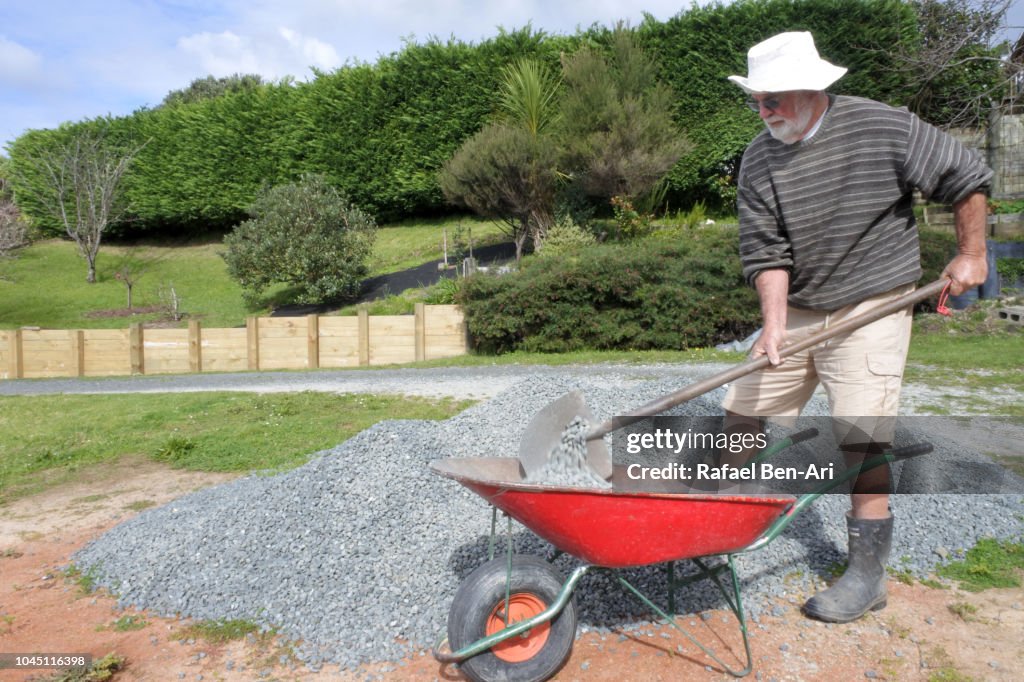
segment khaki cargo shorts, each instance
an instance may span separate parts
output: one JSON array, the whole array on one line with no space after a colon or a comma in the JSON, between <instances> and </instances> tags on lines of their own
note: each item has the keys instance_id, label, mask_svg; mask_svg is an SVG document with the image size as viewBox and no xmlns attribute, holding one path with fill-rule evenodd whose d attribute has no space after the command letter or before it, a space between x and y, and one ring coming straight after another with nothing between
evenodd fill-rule
<instances>
[{"instance_id":1,"label":"khaki cargo shorts","mask_svg":"<svg viewBox=\"0 0 1024 682\"><path fill-rule=\"evenodd\" d=\"M895 417L898 412L902 376L911 333L912 305L904 309L851 332L785 358L780 366L770 367L738 379L730 385L722 405L725 410L747 417L796 418L820 383L826 392L831 414L840 423L845 417L852 423L868 422L862 426L878 441L891 440L890 428L894 428L894 419L870 420L879 417ZM835 311L827 312L788 308L786 343L792 343L913 291L915 285L906 285Z\"/></svg>"}]
</instances>

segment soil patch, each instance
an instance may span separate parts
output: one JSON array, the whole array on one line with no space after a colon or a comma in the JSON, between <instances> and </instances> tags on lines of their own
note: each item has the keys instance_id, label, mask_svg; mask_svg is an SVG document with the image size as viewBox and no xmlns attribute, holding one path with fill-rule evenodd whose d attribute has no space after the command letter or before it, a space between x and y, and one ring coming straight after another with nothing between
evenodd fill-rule
<instances>
[{"instance_id":1,"label":"soil patch","mask_svg":"<svg viewBox=\"0 0 1024 682\"><path fill-rule=\"evenodd\" d=\"M227 644L212 644L188 634L189 621L118 609L114 598L103 592L86 592L83 581L64 574L71 555L91 539L147 507L165 503L196 488L229 480L231 475L185 472L146 462L128 462L85 473L78 482L0 507L0 650L10 652L89 653L96 659L113 652L128 659L126 667L114 680L220 680L226 682L263 679L292 680L463 680L455 667L438 665L426 650L400 662L382 662L344 673L332 665L313 672L292 659L287 641L253 635ZM770 616L750 625L754 670L751 680L909 680L958 679L1017 680L1024 663L1024 589L992 590L977 594L890 581L889 607L848 625L829 625L804 619L798 608L807 595L793 594L773 605ZM555 678L561 682L688 680L731 679L674 629L648 625L601 634L587 633L578 639L569 662ZM742 668L742 643L735 619L727 610L683 616L679 622L730 664ZM44 678L45 671L0 670L0 681Z\"/></svg>"},{"instance_id":2,"label":"soil patch","mask_svg":"<svg viewBox=\"0 0 1024 682\"><path fill-rule=\"evenodd\" d=\"M90 311L83 314L86 319L130 318L161 313L160 317L144 321L143 326L147 328L179 328L184 320L196 318L187 314L180 314L176 320L168 311L167 306L161 305L152 305L127 308L99 310Z\"/></svg>"}]
</instances>

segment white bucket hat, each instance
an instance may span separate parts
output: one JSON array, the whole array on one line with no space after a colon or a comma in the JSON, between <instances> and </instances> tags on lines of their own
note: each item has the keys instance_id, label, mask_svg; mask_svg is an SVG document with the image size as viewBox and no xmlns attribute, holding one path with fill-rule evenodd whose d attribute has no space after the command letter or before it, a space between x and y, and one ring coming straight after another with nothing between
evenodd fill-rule
<instances>
[{"instance_id":1,"label":"white bucket hat","mask_svg":"<svg viewBox=\"0 0 1024 682\"><path fill-rule=\"evenodd\" d=\"M799 90L824 90L847 72L846 68L837 66L821 59L815 47L812 35L808 32L784 32L757 44L748 50L748 76L728 76L730 80L749 93L772 93Z\"/></svg>"}]
</instances>

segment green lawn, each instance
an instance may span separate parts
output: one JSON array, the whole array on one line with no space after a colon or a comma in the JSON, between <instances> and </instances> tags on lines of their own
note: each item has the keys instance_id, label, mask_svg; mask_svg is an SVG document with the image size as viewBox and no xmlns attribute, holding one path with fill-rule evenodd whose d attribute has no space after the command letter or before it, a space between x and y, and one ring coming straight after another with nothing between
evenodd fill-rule
<instances>
[{"instance_id":1,"label":"green lawn","mask_svg":"<svg viewBox=\"0 0 1024 682\"><path fill-rule=\"evenodd\" d=\"M450 263L459 247L466 249L471 239L474 248L502 242L508 240L497 223L468 216L468 217L407 221L381 227L378 232L370 265L370 276L390 273L418 266L426 262L443 258L444 239L447 234L448 254Z\"/></svg>"},{"instance_id":2,"label":"green lawn","mask_svg":"<svg viewBox=\"0 0 1024 682\"><path fill-rule=\"evenodd\" d=\"M147 322L164 317L163 311L113 317L110 312L127 308L127 288L115 276L127 257L147 263L133 288L133 308L143 309L167 303L166 293L172 285L181 301L181 310L208 327L234 327L244 325L246 316L268 313L272 307L285 301L287 290L281 285L267 292L261 305L251 309L243 302L241 289L228 275L226 265L218 254L224 249L219 240L169 246L161 244L130 246L111 242L102 246L97 261L97 283L86 284L86 264L71 241L53 239L37 242L12 259L0 262L0 329L34 326L57 329L80 328L124 328L133 322ZM459 226L464 241L471 235L475 247L504 240L497 224L469 217L460 219L424 220L380 227L370 266L372 276L397 271L442 257L442 236L447 230L450 254L454 252L452 244Z\"/></svg>"},{"instance_id":3,"label":"green lawn","mask_svg":"<svg viewBox=\"0 0 1024 682\"><path fill-rule=\"evenodd\" d=\"M124 309L127 305L127 288L114 277L122 259L131 253L150 262L133 287L133 306L139 309L162 304L160 290L173 287L181 301L181 310L201 320L206 326L227 327L243 324L246 316L253 313L243 305L240 287L228 277L225 264L218 254L220 243L205 243L173 247L129 247L109 245L102 248L97 260L97 283L86 283L86 265L71 242L57 240L36 243L2 266L0 281L0 327L39 326L46 328L125 328L132 322L144 322L161 317L161 312L121 317L105 316L104 311Z\"/></svg>"},{"instance_id":4,"label":"green lawn","mask_svg":"<svg viewBox=\"0 0 1024 682\"><path fill-rule=\"evenodd\" d=\"M1019 395L1024 393L1024 336L1019 329L998 320L994 311L1001 305L995 301L984 301L966 311L957 312L949 319L935 314L920 315L916 318L904 377L906 381L925 384L939 390L948 389L940 404L933 405L933 411L939 414L957 413L963 411L1013 417L1024 417L1024 400L1014 399L1014 392ZM971 392L969 398L964 397L963 391Z\"/></svg>"},{"instance_id":5,"label":"green lawn","mask_svg":"<svg viewBox=\"0 0 1024 682\"><path fill-rule=\"evenodd\" d=\"M404 419L445 419L466 408L471 402L368 395L338 395L323 393L283 393L261 394L224 392L121 395L62 395L27 397L0 397L0 504L73 479L79 470L124 458L145 458L192 470L227 472L288 469L305 463L311 453L330 448L379 421L400 416Z\"/></svg>"}]
</instances>

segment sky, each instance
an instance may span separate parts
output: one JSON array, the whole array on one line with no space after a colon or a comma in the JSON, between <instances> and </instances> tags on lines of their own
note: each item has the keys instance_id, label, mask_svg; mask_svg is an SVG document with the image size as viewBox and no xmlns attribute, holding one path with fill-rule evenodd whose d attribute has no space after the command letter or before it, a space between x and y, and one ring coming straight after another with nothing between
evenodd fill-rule
<instances>
[{"instance_id":1,"label":"sky","mask_svg":"<svg viewBox=\"0 0 1024 682\"><path fill-rule=\"evenodd\" d=\"M255 72L270 81L290 75L301 82L313 78L311 67L330 71L353 61L369 63L401 49L407 41L421 43L433 37L477 43L497 34L499 28L516 29L528 25L548 33L568 34L596 23L609 27L620 20L639 25L645 13L664 21L691 5L688 0L369 0L0 0L0 149L28 129L57 127L62 122L107 115L124 116L143 106L156 106L169 91L186 87L197 78ZM1024 0L1015 0L1007 19L1015 37L1024 25Z\"/></svg>"}]
</instances>

